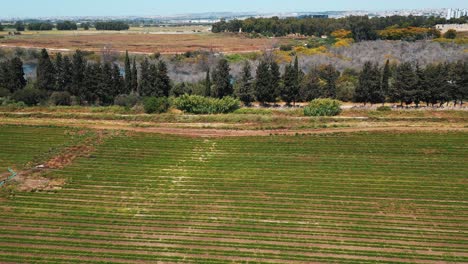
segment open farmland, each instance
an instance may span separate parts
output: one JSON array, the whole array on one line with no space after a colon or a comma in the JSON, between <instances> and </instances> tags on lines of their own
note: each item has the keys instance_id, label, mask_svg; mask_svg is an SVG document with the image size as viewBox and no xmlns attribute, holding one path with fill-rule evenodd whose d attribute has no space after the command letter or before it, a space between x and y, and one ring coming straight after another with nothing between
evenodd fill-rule
<instances>
[{"instance_id":1,"label":"open farmland","mask_svg":"<svg viewBox=\"0 0 468 264\"><path fill-rule=\"evenodd\" d=\"M213 138L183 137L130 132L109 134L95 144L94 152L78 158L65 167L42 172L44 177L66 179L62 189L51 192L15 192L0 204L0 263L182 263L449 263L468 263L468 203L467 184L468 134L461 132L389 132L320 134L305 136L280 136ZM31 159L45 148L26 148L31 145L43 146L48 142L53 145L67 134L74 143L73 134L67 128L0 126L0 150L12 153L16 149L23 149ZM25 160L3 159L2 167L22 164ZM94 133L81 130L81 137L93 137Z\"/></svg>"},{"instance_id":2,"label":"open farmland","mask_svg":"<svg viewBox=\"0 0 468 264\"><path fill-rule=\"evenodd\" d=\"M208 33L198 34L149 34L125 32L118 33L88 34L81 33L77 34L63 33L51 31L50 33L29 34L2 39L0 41L0 47L46 48L51 50L72 51L78 49L97 52L102 50L106 46L110 46L114 49L121 51L127 50L134 53L152 53L159 52L165 54L169 54L182 53L187 51L206 50L212 50L216 52L232 53L258 51L271 48L271 40L267 38L249 38L234 34L212 34Z\"/></svg>"}]
</instances>

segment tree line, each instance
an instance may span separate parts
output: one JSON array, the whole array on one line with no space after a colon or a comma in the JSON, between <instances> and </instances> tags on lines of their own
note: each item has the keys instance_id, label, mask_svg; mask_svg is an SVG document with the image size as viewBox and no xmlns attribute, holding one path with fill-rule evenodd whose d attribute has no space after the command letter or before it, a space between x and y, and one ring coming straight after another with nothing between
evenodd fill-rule
<instances>
[{"instance_id":1,"label":"tree line","mask_svg":"<svg viewBox=\"0 0 468 264\"><path fill-rule=\"evenodd\" d=\"M114 30L118 31L123 30L127 30L129 29L129 25L128 24L121 21L110 21L108 22L96 22L95 25L96 29L99 30Z\"/></svg>"},{"instance_id":2,"label":"tree line","mask_svg":"<svg viewBox=\"0 0 468 264\"><path fill-rule=\"evenodd\" d=\"M272 56L264 56L254 70L251 61L244 61L240 75L233 78L228 60L220 58L214 67L207 67L206 77L197 84L174 83L169 76L168 66L163 59L152 60L146 57L139 63L126 52L123 71L118 64L107 61L95 62L87 61L85 54L79 50L70 56L57 53L53 59L44 48L39 56L35 80L25 80L22 61L17 57L0 62L0 97L10 96L14 99L32 105L49 98L56 104L67 105L71 103L89 105L113 105L119 96L130 95L137 97L157 97L180 96L186 94L195 94L208 97L221 98L228 96L238 97L246 106L256 101L266 106L282 100L288 105L320 98L329 98L374 104L389 102L397 102L408 105L413 103L419 106L422 102L428 105L443 104L450 101L460 105L468 96L468 63L464 61L449 63L430 64L424 67L410 63L392 64L388 61L382 66L367 61L360 71L347 70L340 72L332 65L322 65L304 73L297 57L290 63L284 66L279 65ZM194 90L195 85L200 89Z\"/></svg>"},{"instance_id":3,"label":"tree line","mask_svg":"<svg viewBox=\"0 0 468 264\"><path fill-rule=\"evenodd\" d=\"M25 31L25 29L32 31L45 31L52 30L55 28L58 30L77 30L78 28L77 23L70 21L61 21L54 24L50 22L46 21L42 22L35 22L25 23L22 21L17 21L13 26L16 31ZM129 30L129 24L119 21L111 21L109 22L95 22L94 25L97 30L118 30L116 31L125 30ZM86 30L87 30L91 27L91 23L85 22L86 23L81 23L81 27ZM6 28L0 24L0 31L2 31Z\"/></svg>"},{"instance_id":4,"label":"tree line","mask_svg":"<svg viewBox=\"0 0 468 264\"><path fill-rule=\"evenodd\" d=\"M284 36L290 34L299 34L309 36L316 36L329 35L336 30L342 29L352 31L352 36L356 41L367 40L374 40L378 38L377 31L392 28L403 28L414 27L431 28L438 24L457 23L467 23L467 17L448 20L438 17L408 16L369 17L367 16L350 16L343 18L317 18L311 17L289 18L280 18L276 17L268 18L250 18L242 20L221 21L213 24L212 32L216 33L223 32L237 32L256 33L268 36Z\"/></svg>"}]
</instances>

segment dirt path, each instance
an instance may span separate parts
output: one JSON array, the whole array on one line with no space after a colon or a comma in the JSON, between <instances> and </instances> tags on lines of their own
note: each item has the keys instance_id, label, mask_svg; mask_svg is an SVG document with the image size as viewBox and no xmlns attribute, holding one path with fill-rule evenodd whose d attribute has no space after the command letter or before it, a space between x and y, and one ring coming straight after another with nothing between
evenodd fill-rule
<instances>
[{"instance_id":1,"label":"dirt path","mask_svg":"<svg viewBox=\"0 0 468 264\"><path fill-rule=\"evenodd\" d=\"M400 132L448 132L453 131L468 132L468 128L461 126L414 126L409 122L405 125L384 126L378 123L374 124L366 124L362 126L339 128L303 129L298 130L290 129L249 130L224 129L210 128L176 127L178 124L155 123L156 126L141 127L135 126L135 123L120 121L108 121L92 120L90 123L85 120L61 119L60 120L34 119L5 119L0 121L0 124L29 125L49 125L95 129L100 130L119 130L135 132L148 133L167 134L194 137L236 137L259 136L282 135L314 134L337 133L368 132L381 132L385 131ZM185 126L190 126L190 124L179 124Z\"/></svg>"}]
</instances>

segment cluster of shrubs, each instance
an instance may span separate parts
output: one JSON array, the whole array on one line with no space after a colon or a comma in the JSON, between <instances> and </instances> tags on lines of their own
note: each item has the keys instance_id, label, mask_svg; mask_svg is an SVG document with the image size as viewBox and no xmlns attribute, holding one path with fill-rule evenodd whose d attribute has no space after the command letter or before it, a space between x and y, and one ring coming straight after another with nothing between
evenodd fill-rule
<instances>
[{"instance_id":1,"label":"cluster of shrubs","mask_svg":"<svg viewBox=\"0 0 468 264\"><path fill-rule=\"evenodd\" d=\"M341 107L341 102L337 100L329 99L315 99L310 102L309 105L304 108L304 115L307 116L335 116L340 114L342 110Z\"/></svg>"},{"instance_id":2,"label":"cluster of shrubs","mask_svg":"<svg viewBox=\"0 0 468 264\"><path fill-rule=\"evenodd\" d=\"M185 94L179 97L142 97L135 94L123 94L115 97L114 101L114 105L123 107L127 109L143 109L145 113L151 114L156 113L165 113L172 107L180 110L186 113L197 114L217 114L233 112L240 108L241 102L237 99L228 96L221 99L216 98ZM65 106L80 105L79 100L66 91L56 91L49 94L45 91L36 88L34 85L29 84L24 88L10 95L8 90L0 88L0 106L10 106L18 104L25 106L45 105L54 106Z\"/></svg>"}]
</instances>

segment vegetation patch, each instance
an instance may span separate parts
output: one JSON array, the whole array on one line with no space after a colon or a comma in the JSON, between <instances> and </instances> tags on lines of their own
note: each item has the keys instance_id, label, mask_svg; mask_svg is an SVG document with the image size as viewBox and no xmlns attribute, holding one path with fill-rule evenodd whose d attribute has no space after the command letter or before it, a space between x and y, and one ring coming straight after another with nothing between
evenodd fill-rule
<instances>
[{"instance_id":1,"label":"vegetation patch","mask_svg":"<svg viewBox=\"0 0 468 264\"><path fill-rule=\"evenodd\" d=\"M225 97L221 99L204 97L200 96L192 95L184 95L180 97L173 100L173 105L178 109L186 113L199 114L217 114L234 112L236 110L240 108L240 101L231 97Z\"/></svg>"},{"instance_id":2,"label":"vegetation patch","mask_svg":"<svg viewBox=\"0 0 468 264\"><path fill-rule=\"evenodd\" d=\"M341 109L341 102L337 100L327 99L315 99L309 103L309 105L304 108L304 115L309 116L335 116L340 114L342 110Z\"/></svg>"}]
</instances>

